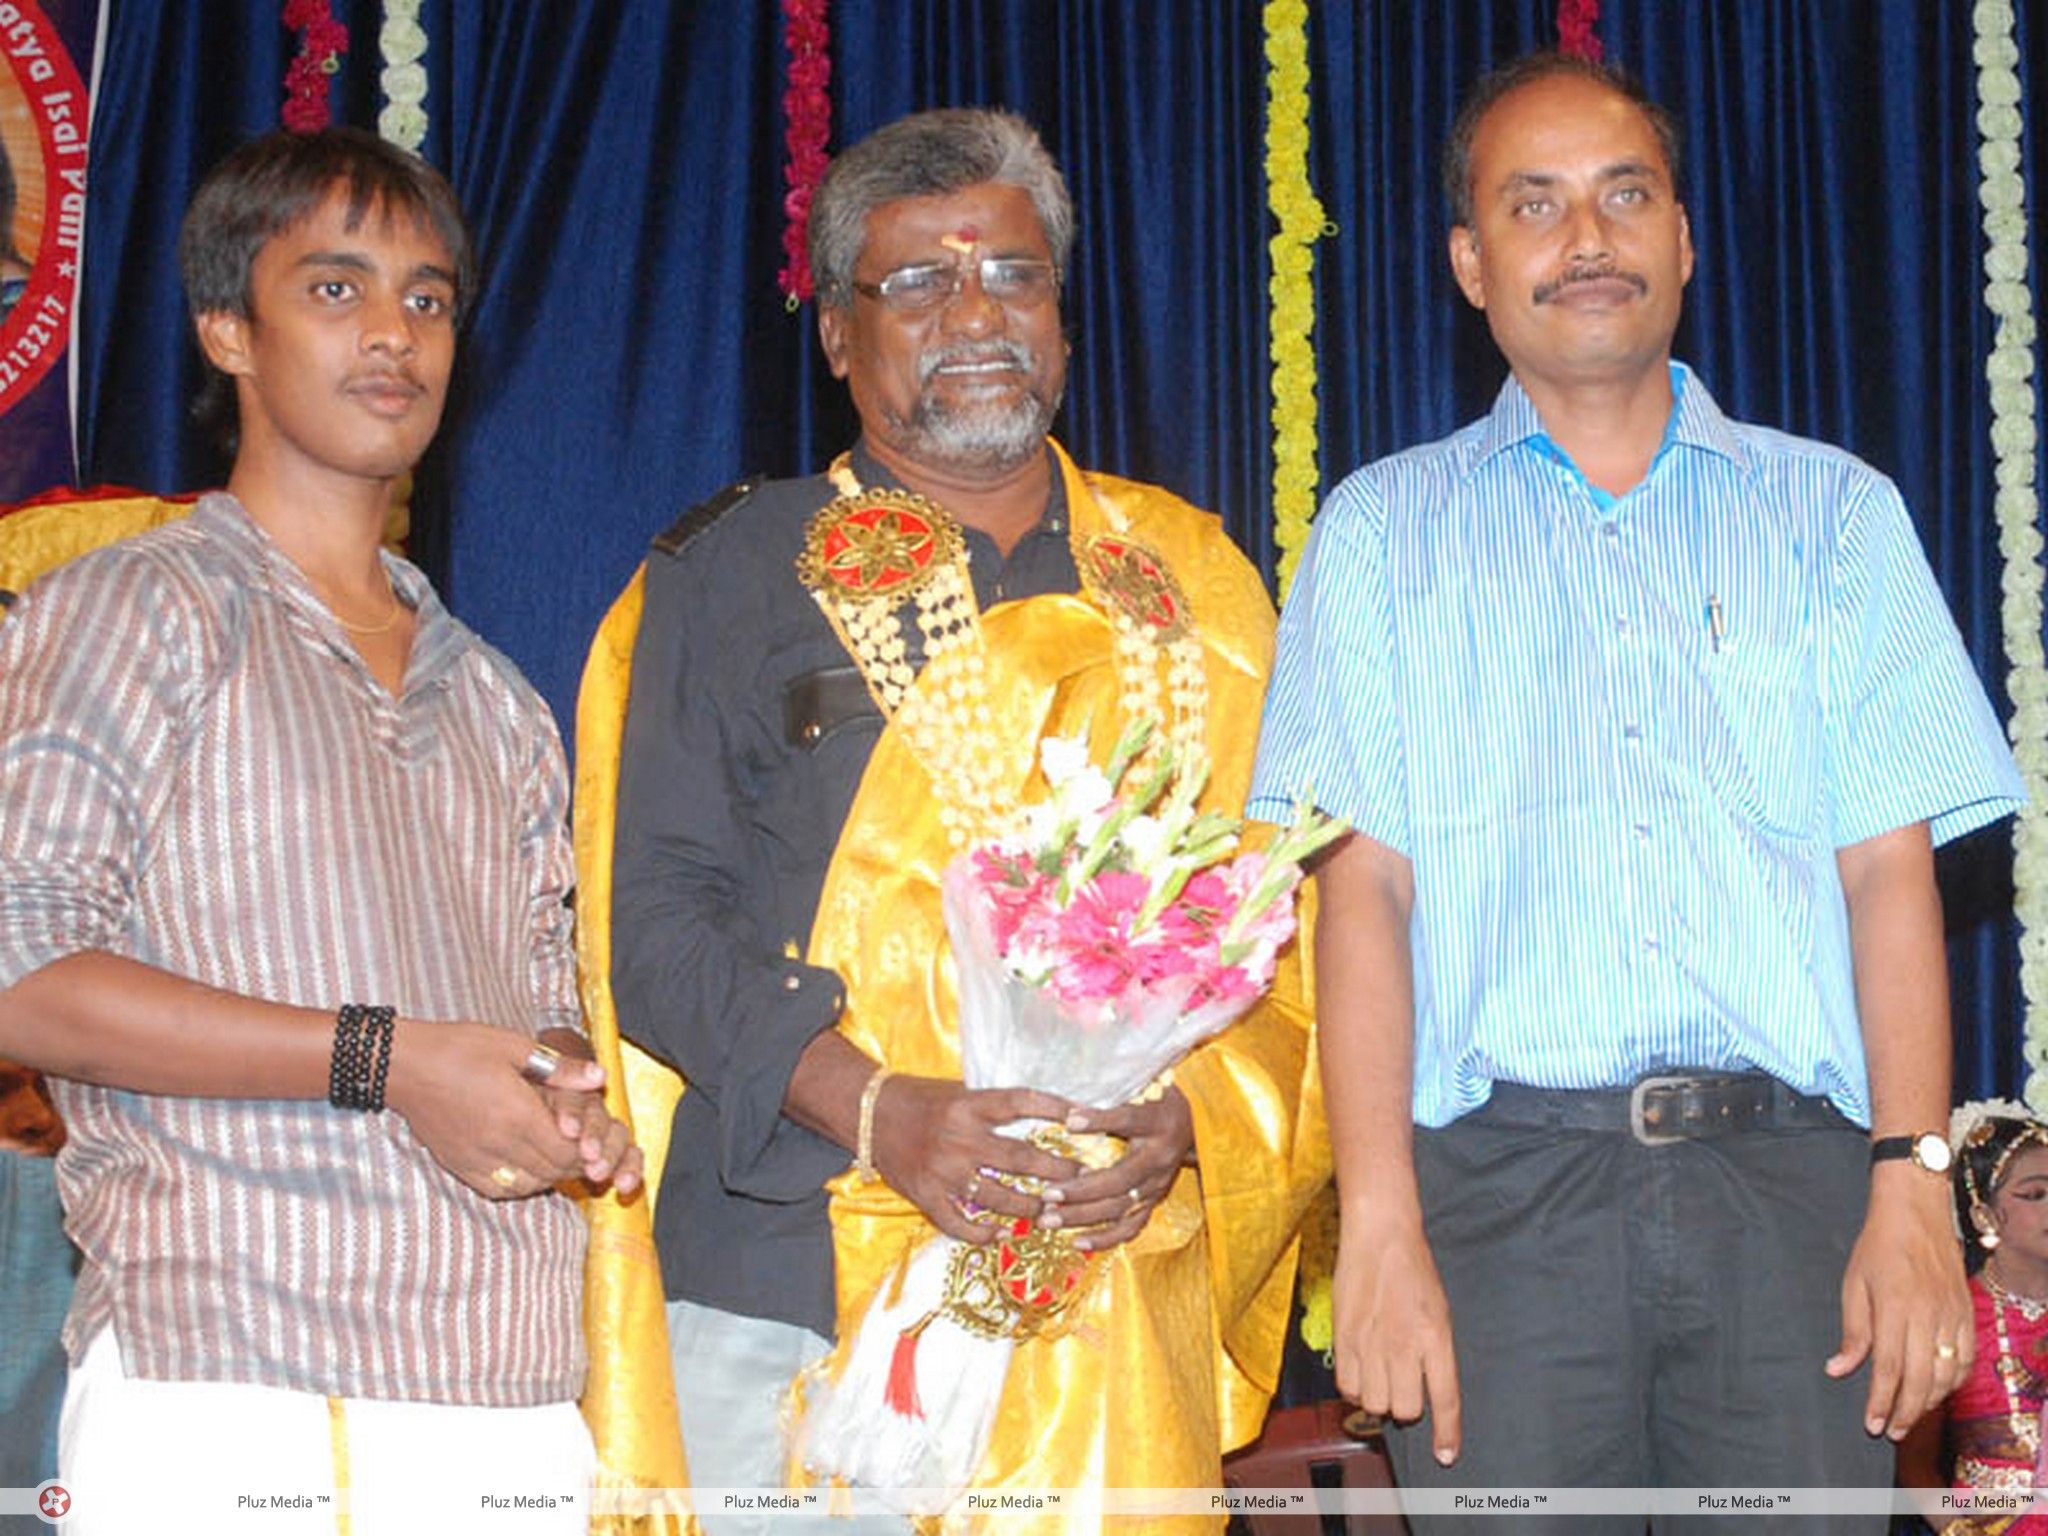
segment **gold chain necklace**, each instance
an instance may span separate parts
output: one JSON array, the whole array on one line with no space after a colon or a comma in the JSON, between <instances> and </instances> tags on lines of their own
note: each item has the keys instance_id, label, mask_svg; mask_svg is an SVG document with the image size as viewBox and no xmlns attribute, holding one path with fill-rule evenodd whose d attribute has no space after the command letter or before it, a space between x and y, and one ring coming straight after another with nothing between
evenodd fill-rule
<instances>
[{"instance_id":1,"label":"gold chain necklace","mask_svg":"<svg viewBox=\"0 0 2048 1536\"><path fill-rule=\"evenodd\" d=\"M1993 1301L1995 1333L1998 1347L1996 1370L2006 1398L2008 1425L2015 1443L2031 1458L2038 1458L2041 1444L2040 1415L2022 1408L2018 1386L2022 1378L2030 1374L2024 1364L2013 1354L2004 1310L2009 1303L2030 1323L2048 1314L2048 1303L2008 1292L1986 1265L1981 1277Z\"/></svg>"},{"instance_id":2,"label":"gold chain necklace","mask_svg":"<svg viewBox=\"0 0 2048 1536\"><path fill-rule=\"evenodd\" d=\"M397 625L406 611L395 589L395 583L386 570L387 590L390 609L383 621L374 625L358 625L346 620L330 603L329 610L339 626L351 634L366 637L375 637L389 632Z\"/></svg>"},{"instance_id":3,"label":"gold chain necklace","mask_svg":"<svg viewBox=\"0 0 2048 1536\"><path fill-rule=\"evenodd\" d=\"M987 653L960 526L941 505L909 491L863 488L843 453L827 473L839 496L812 517L797 572L860 671L884 716L896 725L932 779L943 825L954 847L1010 831L1020 810L1013 788L1027 781L1036 742L1001 739L989 705ZM1201 644L1187 600L1163 559L1129 534L1127 522L1114 508L1104 507L1111 531L1082 538L1079 518L1070 516L1076 568L1086 591L1113 623L1120 698L1126 718L1162 721L1181 773L1206 771L1206 681ZM911 606L924 646L923 684L911 666L903 610Z\"/></svg>"}]
</instances>

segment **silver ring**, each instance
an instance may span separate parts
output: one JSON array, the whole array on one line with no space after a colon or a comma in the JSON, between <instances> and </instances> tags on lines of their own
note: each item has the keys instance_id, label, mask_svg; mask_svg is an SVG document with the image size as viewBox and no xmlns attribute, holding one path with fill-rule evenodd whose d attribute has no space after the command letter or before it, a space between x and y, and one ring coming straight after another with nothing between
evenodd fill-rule
<instances>
[{"instance_id":1,"label":"silver ring","mask_svg":"<svg viewBox=\"0 0 2048 1536\"><path fill-rule=\"evenodd\" d=\"M974 1203L983 1182L981 1173L977 1171L971 1175L962 1195L963 1200L969 1203Z\"/></svg>"},{"instance_id":2,"label":"silver ring","mask_svg":"<svg viewBox=\"0 0 2048 1536\"><path fill-rule=\"evenodd\" d=\"M501 1188L509 1190L516 1187L520 1179L518 1170L509 1165L500 1165L491 1171L490 1179Z\"/></svg>"},{"instance_id":3,"label":"silver ring","mask_svg":"<svg viewBox=\"0 0 2048 1536\"><path fill-rule=\"evenodd\" d=\"M1142 1198L1140 1190L1133 1186L1127 1193L1128 1201L1133 1205L1138 1204Z\"/></svg>"},{"instance_id":4,"label":"silver ring","mask_svg":"<svg viewBox=\"0 0 2048 1536\"><path fill-rule=\"evenodd\" d=\"M1943 1341L1937 1345L1935 1353L1938 1360L1944 1362L1952 1361L1956 1358L1958 1353L1957 1346L1947 1341Z\"/></svg>"},{"instance_id":5,"label":"silver ring","mask_svg":"<svg viewBox=\"0 0 2048 1536\"><path fill-rule=\"evenodd\" d=\"M552 1080L563 1059L560 1052L544 1044L536 1043L531 1049L527 1058L521 1069L521 1075L536 1085L544 1085Z\"/></svg>"}]
</instances>

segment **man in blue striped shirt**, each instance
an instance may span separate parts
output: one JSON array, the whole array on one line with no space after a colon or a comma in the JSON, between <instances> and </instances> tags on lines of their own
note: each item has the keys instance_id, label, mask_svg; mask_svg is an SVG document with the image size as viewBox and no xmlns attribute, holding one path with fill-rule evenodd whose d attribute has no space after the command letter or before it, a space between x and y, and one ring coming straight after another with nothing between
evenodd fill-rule
<instances>
[{"instance_id":1,"label":"man in blue striped shirt","mask_svg":"<svg viewBox=\"0 0 2048 1536\"><path fill-rule=\"evenodd\" d=\"M1585 61L1539 54L1487 78L1464 109L1446 155L1453 270L1513 368L1491 414L1445 440L1366 466L1324 508L1282 624L1251 808L1275 820L1301 792L1357 829L1324 868L1317 956L1324 1072L1344 1216L1334 1298L1338 1381L1349 1397L1418 1425L1393 1437L1407 1486L1890 1486L1889 1444L1959 1381L1971 1351L1971 1320L1943 1178L1950 1053L1944 949L1931 846L2011 812L2023 792L1891 482L1842 451L1729 420L1669 351L1694 253L1674 181L1675 125L1625 77Z\"/></svg>"}]
</instances>

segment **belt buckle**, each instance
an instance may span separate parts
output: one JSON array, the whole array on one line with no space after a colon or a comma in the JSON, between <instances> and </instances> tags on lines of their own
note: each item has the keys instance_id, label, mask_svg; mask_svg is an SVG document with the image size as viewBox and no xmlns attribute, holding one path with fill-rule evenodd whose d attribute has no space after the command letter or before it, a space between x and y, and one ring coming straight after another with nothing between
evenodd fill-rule
<instances>
[{"instance_id":1,"label":"belt buckle","mask_svg":"<svg viewBox=\"0 0 2048 1536\"><path fill-rule=\"evenodd\" d=\"M1630 1130L1635 1140L1646 1146L1661 1146L1689 1139L1688 1133L1682 1129L1668 1130L1652 1129L1645 1120L1645 1099L1649 1093L1664 1089L1681 1089L1697 1080L1691 1075L1666 1074L1646 1077L1635 1083L1630 1093L1629 1108Z\"/></svg>"}]
</instances>

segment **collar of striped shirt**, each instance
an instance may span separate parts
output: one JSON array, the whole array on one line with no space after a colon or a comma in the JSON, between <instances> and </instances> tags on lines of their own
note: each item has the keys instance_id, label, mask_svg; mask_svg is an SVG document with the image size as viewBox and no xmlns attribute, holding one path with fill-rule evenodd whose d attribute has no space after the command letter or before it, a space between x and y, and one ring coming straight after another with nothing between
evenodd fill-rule
<instances>
[{"instance_id":1,"label":"collar of striped shirt","mask_svg":"<svg viewBox=\"0 0 2048 1536\"><path fill-rule=\"evenodd\" d=\"M367 675L367 666L330 609L319 597L304 573L231 493L217 492L201 497L191 517L195 528L204 527L217 535L217 550L248 579L251 590L264 591L291 610L343 660ZM415 611L418 621L405 679L405 692L447 684L462 655L476 642L472 633L449 613L422 571L387 548L380 555L399 600Z\"/></svg>"},{"instance_id":2,"label":"collar of striped shirt","mask_svg":"<svg viewBox=\"0 0 2048 1536\"><path fill-rule=\"evenodd\" d=\"M1499 453L1528 442L1576 475L1598 501L1607 494L1591 487L1577 467L1548 434L1533 402L1511 372L1473 441L1462 472L1468 478ZM1754 468L1750 457L1706 389L1690 387L1693 376L1687 365L1673 360L1669 364L1674 407L1652 467L1676 444L1700 448L1721 456L1745 471Z\"/></svg>"}]
</instances>

